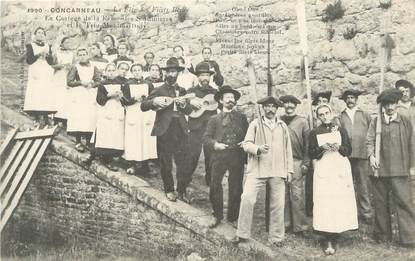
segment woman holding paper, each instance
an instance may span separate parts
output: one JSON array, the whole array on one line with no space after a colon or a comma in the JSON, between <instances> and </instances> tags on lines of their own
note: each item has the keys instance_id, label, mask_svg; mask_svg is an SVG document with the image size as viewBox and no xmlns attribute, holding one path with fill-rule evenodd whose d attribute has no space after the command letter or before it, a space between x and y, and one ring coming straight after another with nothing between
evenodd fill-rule
<instances>
[{"instance_id":1,"label":"woman holding paper","mask_svg":"<svg viewBox=\"0 0 415 261\"><path fill-rule=\"evenodd\" d=\"M125 149L123 157L130 163L126 173L130 174L134 174L136 170L136 162L142 162L141 169L142 174L147 175L149 171L149 168L147 160L157 158L156 137L151 135L152 128L155 120L155 112L153 111L143 112L140 108L141 101L150 94L150 93L154 88L152 84L143 80L143 66L140 64L133 64L131 67L131 72L133 77L129 79L129 93L131 98L126 103L125 139Z\"/></svg>"},{"instance_id":2,"label":"woman holding paper","mask_svg":"<svg viewBox=\"0 0 415 261\"><path fill-rule=\"evenodd\" d=\"M26 45L26 61L28 65L28 77L24 103L24 111L35 117L35 128L42 128L48 125L48 115L54 113L56 110L55 100L51 98L48 94L53 93L54 87L52 79L53 77L53 69L51 66L53 63L53 58L51 48L51 46L45 43L46 33L45 29L39 27L34 31L33 42Z\"/></svg>"},{"instance_id":3,"label":"woman holding paper","mask_svg":"<svg viewBox=\"0 0 415 261\"><path fill-rule=\"evenodd\" d=\"M317 107L316 112L318 118L322 123L320 126L310 132L309 147L310 158L315 159L314 166L313 203L314 203L313 214L313 224L314 230L321 232L325 238L323 246L323 250L327 255L331 255L335 253L336 241L340 233L358 228L357 210L350 163L347 157L351 154L351 145L346 131L338 126L332 123L332 111L330 106L326 104L322 104Z\"/></svg>"},{"instance_id":4,"label":"woman holding paper","mask_svg":"<svg viewBox=\"0 0 415 261\"><path fill-rule=\"evenodd\" d=\"M124 132L125 112L124 108L126 100L130 99L128 91L128 85L125 80L125 78L117 76L118 73L115 64L108 64L104 72L105 78L99 86L96 98L98 104L97 123L97 127L95 133L95 155L100 156L104 164L112 171L117 171L118 169L113 163L115 157L121 156L124 149Z\"/></svg>"}]
</instances>

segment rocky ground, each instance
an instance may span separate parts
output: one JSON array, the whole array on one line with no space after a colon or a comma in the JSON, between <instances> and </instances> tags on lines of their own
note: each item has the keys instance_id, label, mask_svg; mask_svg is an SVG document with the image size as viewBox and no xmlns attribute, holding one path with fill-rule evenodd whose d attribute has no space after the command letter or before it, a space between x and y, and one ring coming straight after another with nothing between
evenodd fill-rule
<instances>
[{"instance_id":1,"label":"rocky ground","mask_svg":"<svg viewBox=\"0 0 415 261\"><path fill-rule=\"evenodd\" d=\"M415 251L411 251L397 246L395 242L392 244L376 244L369 238L371 226L361 225L360 230L352 232L345 233L342 237L339 243L339 250L335 256L326 258L321 251L319 245L318 237L311 233L307 238L287 233L287 237L286 244L280 251L299 260L318 260L322 259L335 260L415 260ZM17 57L10 53L2 51L1 76L1 103L6 106L20 112L23 102L23 89L25 85L25 75L26 65L18 61ZM204 183L202 157L199 166L196 172L190 189L190 193L193 198L192 205L207 212L211 212L210 204L208 198L208 188ZM254 224L254 238L262 242L266 243L266 237L264 217L264 191L261 191L255 211ZM51 250L38 246L34 246L35 249L40 249L39 252L34 251L30 252L27 260L49 260L62 259L62 253L57 250ZM232 259L253 259L253 257L244 257L237 253L233 253L234 250L218 250L218 256L209 256L209 259L218 260L228 257ZM142 177L152 185L161 189L162 184L156 168L153 168L151 177ZM90 250L86 250L84 258L80 258L79 254L70 256L69 254L67 259L85 260L96 260L91 256L95 255ZM2 138L10 127L2 123L1 128ZM169 251L158 253L162 256L155 257L161 260L164 256L169 257ZM72 252L66 248L62 248L63 254ZM226 196L226 179L224 179L225 193ZM179 253L177 257L178 259L184 253ZM41 252L44 248L46 252ZM152 257L151 253L148 257Z\"/></svg>"}]
</instances>

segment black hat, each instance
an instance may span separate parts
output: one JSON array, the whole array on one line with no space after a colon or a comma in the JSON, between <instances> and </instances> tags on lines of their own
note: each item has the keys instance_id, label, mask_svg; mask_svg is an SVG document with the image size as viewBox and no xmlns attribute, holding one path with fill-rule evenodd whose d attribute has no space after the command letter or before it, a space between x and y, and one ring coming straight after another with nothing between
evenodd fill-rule
<instances>
[{"instance_id":1,"label":"black hat","mask_svg":"<svg viewBox=\"0 0 415 261\"><path fill-rule=\"evenodd\" d=\"M395 88L397 88L401 87L410 88L410 96L411 98L415 96L415 89L414 85L410 82L406 80L402 79L400 80L398 80L395 84Z\"/></svg>"},{"instance_id":2,"label":"black hat","mask_svg":"<svg viewBox=\"0 0 415 261\"><path fill-rule=\"evenodd\" d=\"M160 69L164 70L173 69L178 69L176 70L180 71L184 70L184 67L180 66L178 61L177 58L173 57L169 58L166 62L166 66Z\"/></svg>"},{"instance_id":3,"label":"black hat","mask_svg":"<svg viewBox=\"0 0 415 261\"><path fill-rule=\"evenodd\" d=\"M214 71L210 70L210 66L208 62L200 62L200 63L196 65L195 72L196 75L198 75L202 73L210 73L211 75L215 73Z\"/></svg>"},{"instance_id":4,"label":"black hat","mask_svg":"<svg viewBox=\"0 0 415 261\"><path fill-rule=\"evenodd\" d=\"M357 97L365 92L359 90L353 89L349 89L345 91L344 92L340 97L340 99L344 100L345 101L348 95L352 95L356 97Z\"/></svg>"},{"instance_id":5,"label":"black hat","mask_svg":"<svg viewBox=\"0 0 415 261\"><path fill-rule=\"evenodd\" d=\"M327 98L329 102L332 94L332 91L322 91L324 92L319 92L314 95L312 105L317 105L318 101L319 96L320 97Z\"/></svg>"},{"instance_id":6,"label":"black hat","mask_svg":"<svg viewBox=\"0 0 415 261\"><path fill-rule=\"evenodd\" d=\"M383 104L396 103L401 99L402 95L402 94L399 90L391 88L383 91L378 96L376 101L378 102L376 103L381 103L383 106Z\"/></svg>"},{"instance_id":7,"label":"black hat","mask_svg":"<svg viewBox=\"0 0 415 261\"><path fill-rule=\"evenodd\" d=\"M214 98L218 103L221 98L222 98L223 94L228 93L233 93L234 95L235 101L239 100L239 99L241 96L240 92L239 92L231 87L227 85L223 85L214 96Z\"/></svg>"},{"instance_id":8,"label":"black hat","mask_svg":"<svg viewBox=\"0 0 415 261\"><path fill-rule=\"evenodd\" d=\"M265 97L257 101L258 104L263 104L261 105L269 104L273 104L277 106L278 107L282 107L283 105L283 103L278 99L271 96L266 96L268 97Z\"/></svg>"},{"instance_id":9,"label":"black hat","mask_svg":"<svg viewBox=\"0 0 415 261\"><path fill-rule=\"evenodd\" d=\"M301 101L294 96L292 95L286 95L282 96L278 99L283 103L287 103L289 102L297 105L302 103L301 102Z\"/></svg>"}]
</instances>

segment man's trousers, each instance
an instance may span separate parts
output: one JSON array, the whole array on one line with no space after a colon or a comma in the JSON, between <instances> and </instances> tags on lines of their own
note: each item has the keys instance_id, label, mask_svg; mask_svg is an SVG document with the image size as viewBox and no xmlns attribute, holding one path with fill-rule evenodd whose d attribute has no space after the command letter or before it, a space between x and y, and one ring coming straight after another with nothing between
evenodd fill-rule
<instances>
[{"instance_id":1,"label":"man's trousers","mask_svg":"<svg viewBox=\"0 0 415 261\"><path fill-rule=\"evenodd\" d=\"M371 177L372 185L373 185L374 199L373 204L375 212L375 216L374 235L376 239L388 241L392 240L391 214L390 209L391 209L390 202L393 204L397 214L399 233L399 237L402 244L415 244L415 209L411 199L411 190L409 181L409 177L403 176L397 177L378 177L380 178ZM389 198L392 193L392 199Z\"/></svg>"},{"instance_id":2,"label":"man's trousers","mask_svg":"<svg viewBox=\"0 0 415 261\"><path fill-rule=\"evenodd\" d=\"M211 166L210 198L213 210L213 216L222 221L223 217L223 192L222 181L225 173L229 170L228 183L229 190L228 193L228 208L227 217L228 221L233 222L237 220L238 218L242 189L244 166L244 153L239 149L233 149L217 152L212 155Z\"/></svg>"},{"instance_id":3,"label":"man's trousers","mask_svg":"<svg viewBox=\"0 0 415 261\"><path fill-rule=\"evenodd\" d=\"M279 242L283 240L285 232L284 217L285 191L285 180L279 177L263 178L257 178L255 174L251 173L247 175L241 200L241 207L239 213L238 228L236 234L238 237L245 238L251 238L251 229L252 225L254 208L259 190L265 186L268 181L270 190L270 215L269 238L269 242Z\"/></svg>"},{"instance_id":4,"label":"man's trousers","mask_svg":"<svg viewBox=\"0 0 415 261\"><path fill-rule=\"evenodd\" d=\"M369 173L370 169L368 160L364 159L350 158L350 160L352 171L353 181L354 181L356 197L359 217L362 217L366 219L370 219L373 215L370 200L369 177Z\"/></svg>"}]
</instances>

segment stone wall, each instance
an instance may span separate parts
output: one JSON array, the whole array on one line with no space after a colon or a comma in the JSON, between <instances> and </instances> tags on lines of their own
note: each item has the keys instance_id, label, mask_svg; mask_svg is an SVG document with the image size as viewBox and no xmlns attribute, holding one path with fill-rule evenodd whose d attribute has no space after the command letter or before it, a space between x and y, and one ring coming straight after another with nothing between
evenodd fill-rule
<instances>
[{"instance_id":1,"label":"stone wall","mask_svg":"<svg viewBox=\"0 0 415 261\"><path fill-rule=\"evenodd\" d=\"M141 202L132 196L109 184L99 179L93 174L49 149L42 160L19 205L8 225L2 240L7 241L11 238L21 238L30 237L32 241L50 242L51 239L73 242L74 241L87 243L103 251L118 255L130 254L144 246L156 249L163 245L175 245L178 249L187 245L210 244L206 239L179 224L169 217Z\"/></svg>"},{"instance_id":2,"label":"stone wall","mask_svg":"<svg viewBox=\"0 0 415 261\"><path fill-rule=\"evenodd\" d=\"M225 20L224 15L232 11L232 8L255 7L259 13L266 13L271 16L272 24L279 28L278 33L271 35L274 42L271 46L271 69L274 93L278 95L288 93L303 97L306 91L300 76L300 56L299 39L295 8L296 0L254 0L246 1L228 0L224 1L214 0L188 0L184 1L155 1L151 3L122 1L116 3L116 7L122 9L129 8L138 10L132 17L159 17L163 11L153 7L162 7L169 11L163 14L169 21L147 23L144 29L89 29L81 22L81 28L71 29L55 21L46 22L41 19L34 19L35 15L30 15L31 20L21 16L26 10L24 4L10 4L3 8L4 22L3 41L12 49L20 49L22 31L26 40L30 39L30 31L39 24L45 25L51 29L50 38L55 39L57 35L68 34L77 34L81 42L92 42L101 39L103 31L111 32L118 37L127 39L134 49L132 54L141 62L144 51L155 51L159 61L163 61L172 53L171 48L177 44L183 45L187 56L195 63L201 60L201 46L211 46L225 78L225 83L241 90L244 94L248 94L248 80L245 66L245 55L240 54L222 55L219 39L232 39L240 37L234 34L216 34L217 25ZM415 36L412 32L415 21L415 2L411 0L342 0L344 16L333 21L322 22L326 7L335 1L309 0L306 3L311 83L313 91L332 89L335 96L339 96L344 89L351 87L366 90L368 95L362 97L361 105L365 110L375 111L374 97L377 91L380 80L380 31L387 30L393 32L395 47L392 51L392 58L385 77L385 87L391 87L397 79L404 78L415 82ZM266 91L267 54L252 55L256 66L258 87L263 95ZM187 19L183 22L178 21L178 14L170 11L180 6L186 6L188 10ZM113 8L115 4L90 2L78 6ZM253 96L244 95L239 104L245 105L252 101ZM334 106L338 111L345 105L335 97ZM70 0L53 4L56 6L71 6ZM390 2L391 6L387 9L379 7L381 2ZM108 14L116 17L122 14ZM305 104L300 109L304 112Z\"/></svg>"}]
</instances>

